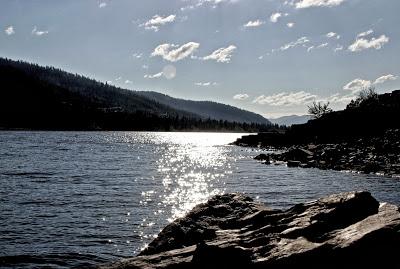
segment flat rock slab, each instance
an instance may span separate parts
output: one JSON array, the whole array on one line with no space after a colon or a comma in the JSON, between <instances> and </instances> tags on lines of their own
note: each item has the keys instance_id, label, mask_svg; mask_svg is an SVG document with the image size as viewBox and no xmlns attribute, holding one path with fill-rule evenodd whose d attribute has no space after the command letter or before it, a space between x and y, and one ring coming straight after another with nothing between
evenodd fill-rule
<instances>
[{"instance_id":1,"label":"flat rock slab","mask_svg":"<svg viewBox=\"0 0 400 269\"><path fill-rule=\"evenodd\" d=\"M373 268L385 266L389 268L400 268L400 214L398 206L378 202L367 192L350 192L328 196L318 200L300 204L286 210L273 210L241 194L228 194L215 196L206 203L197 206L183 218L177 220L165 227L156 239L150 243L148 248L135 257L99 267L104 269L141 268L287 268L296 266L296 268L337 268L338 266L360 268Z\"/></svg>"}]
</instances>

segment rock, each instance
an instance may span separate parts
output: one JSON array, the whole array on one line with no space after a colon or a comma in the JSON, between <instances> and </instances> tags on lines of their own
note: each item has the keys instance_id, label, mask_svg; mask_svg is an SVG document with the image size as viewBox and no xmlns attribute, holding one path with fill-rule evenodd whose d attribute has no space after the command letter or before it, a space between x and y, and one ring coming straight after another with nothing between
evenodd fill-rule
<instances>
[{"instance_id":1,"label":"rock","mask_svg":"<svg viewBox=\"0 0 400 269\"><path fill-rule=\"evenodd\" d=\"M269 163L270 161L270 157L268 155L264 154L260 154L255 157L253 158L256 160L267 162Z\"/></svg>"},{"instance_id":2,"label":"rock","mask_svg":"<svg viewBox=\"0 0 400 269\"><path fill-rule=\"evenodd\" d=\"M286 159L291 160L304 162L308 160L309 158L313 156L313 154L311 151L301 148L294 148L284 153Z\"/></svg>"},{"instance_id":3,"label":"rock","mask_svg":"<svg viewBox=\"0 0 400 269\"><path fill-rule=\"evenodd\" d=\"M299 167L301 164L301 162L299 161L288 160L287 163L287 167Z\"/></svg>"},{"instance_id":4,"label":"rock","mask_svg":"<svg viewBox=\"0 0 400 269\"><path fill-rule=\"evenodd\" d=\"M397 268L400 264L398 257L400 242L400 213L398 207L390 204L380 204L367 192L350 192L330 196L314 201L297 205L286 210L273 210L255 202L242 194L228 194L214 197L206 203L197 206L183 218L179 219L168 225L146 249L136 257L120 261L113 264L102 266L103 269L142 268L242 268L336 268L340 266L344 268L361 268L384 267Z\"/></svg>"}]
</instances>

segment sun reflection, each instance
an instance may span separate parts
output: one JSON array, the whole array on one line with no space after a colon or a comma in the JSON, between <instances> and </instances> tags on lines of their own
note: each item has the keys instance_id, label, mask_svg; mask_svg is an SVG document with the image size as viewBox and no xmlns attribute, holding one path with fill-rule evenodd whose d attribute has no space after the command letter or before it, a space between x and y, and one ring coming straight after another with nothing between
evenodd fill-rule
<instances>
[{"instance_id":1,"label":"sun reflection","mask_svg":"<svg viewBox=\"0 0 400 269\"><path fill-rule=\"evenodd\" d=\"M150 143L158 145L154 168L156 172L155 179L160 181L156 188L141 192L140 206L147 206L157 200L154 212L141 221L139 231L139 235L145 244L158 235L154 232L161 229L165 224L166 221L171 222L178 218L183 216L195 206L200 203L206 202L211 196L225 192L224 184L226 180L232 173L231 159L226 144L235 140L241 134L201 133L156 133L158 134L150 133L142 136L135 136L131 138L125 135L124 140L135 139L132 143Z\"/></svg>"}]
</instances>

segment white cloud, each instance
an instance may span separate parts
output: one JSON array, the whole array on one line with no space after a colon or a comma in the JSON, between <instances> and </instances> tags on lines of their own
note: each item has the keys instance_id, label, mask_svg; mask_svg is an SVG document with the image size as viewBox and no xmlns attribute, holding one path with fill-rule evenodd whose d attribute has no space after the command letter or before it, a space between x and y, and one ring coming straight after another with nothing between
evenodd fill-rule
<instances>
[{"instance_id":1,"label":"white cloud","mask_svg":"<svg viewBox=\"0 0 400 269\"><path fill-rule=\"evenodd\" d=\"M102 1L99 5L99 8L103 8L107 6L107 3L103 2Z\"/></svg>"},{"instance_id":2,"label":"white cloud","mask_svg":"<svg viewBox=\"0 0 400 269\"><path fill-rule=\"evenodd\" d=\"M362 90L371 86L372 85L371 81L367 80L359 79L361 78L356 78L345 85L343 88L345 90L351 91L352 93L356 93Z\"/></svg>"},{"instance_id":3,"label":"white cloud","mask_svg":"<svg viewBox=\"0 0 400 269\"><path fill-rule=\"evenodd\" d=\"M126 84L130 84L134 83L130 80L125 80L124 84L125 83Z\"/></svg>"},{"instance_id":4,"label":"white cloud","mask_svg":"<svg viewBox=\"0 0 400 269\"><path fill-rule=\"evenodd\" d=\"M398 79L398 76L393 75L391 74L387 74L389 75L384 75L380 77L375 80L374 84L381 84L386 82L387 81L393 81Z\"/></svg>"},{"instance_id":5,"label":"white cloud","mask_svg":"<svg viewBox=\"0 0 400 269\"><path fill-rule=\"evenodd\" d=\"M371 29L369 30L358 34L357 37L358 38L367 36L375 32Z\"/></svg>"},{"instance_id":6,"label":"white cloud","mask_svg":"<svg viewBox=\"0 0 400 269\"><path fill-rule=\"evenodd\" d=\"M342 51L344 48L343 46L339 45L334 49L334 52Z\"/></svg>"},{"instance_id":7,"label":"white cloud","mask_svg":"<svg viewBox=\"0 0 400 269\"><path fill-rule=\"evenodd\" d=\"M203 57L203 60L215 60L218 62L225 63L229 63L231 60L232 55L233 51L237 48L235 47L237 46L231 45L226 48L220 48L211 53L210 55Z\"/></svg>"},{"instance_id":8,"label":"white cloud","mask_svg":"<svg viewBox=\"0 0 400 269\"><path fill-rule=\"evenodd\" d=\"M156 32L159 31L159 28L164 25L168 23L171 23L175 21L176 15L173 14L168 16L163 17L158 15L154 15L151 19L144 23L139 25L140 26L144 27L147 30L152 30Z\"/></svg>"},{"instance_id":9,"label":"white cloud","mask_svg":"<svg viewBox=\"0 0 400 269\"><path fill-rule=\"evenodd\" d=\"M208 86L216 86L219 84L216 82L195 82L194 85L199 86L207 87Z\"/></svg>"},{"instance_id":10,"label":"white cloud","mask_svg":"<svg viewBox=\"0 0 400 269\"><path fill-rule=\"evenodd\" d=\"M340 39L341 36L334 32L330 32L326 34L326 37L329 38L333 38Z\"/></svg>"},{"instance_id":11,"label":"white cloud","mask_svg":"<svg viewBox=\"0 0 400 269\"><path fill-rule=\"evenodd\" d=\"M180 8L181 11L191 10L204 6L208 4L212 8L217 8L219 4L224 3L235 3L239 0L198 0L194 3Z\"/></svg>"},{"instance_id":12,"label":"white cloud","mask_svg":"<svg viewBox=\"0 0 400 269\"><path fill-rule=\"evenodd\" d=\"M12 35L16 33L15 32L13 26L10 26L5 29L5 33L8 35Z\"/></svg>"},{"instance_id":13,"label":"white cloud","mask_svg":"<svg viewBox=\"0 0 400 269\"><path fill-rule=\"evenodd\" d=\"M160 73L152 74L154 75L146 74L145 73L144 78L152 79L155 78L161 78L159 77L163 76L163 72L158 72Z\"/></svg>"},{"instance_id":14,"label":"white cloud","mask_svg":"<svg viewBox=\"0 0 400 269\"><path fill-rule=\"evenodd\" d=\"M133 52L132 57L138 59L142 58L143 54L141 53L134 53Z\"/></svg>"},{"instance_id":15,"label":"white cloud","mask_svg":"<svg viewBox=\"0 0 400 269\"><path fill-rule=\"evenodd\" d=\"M270 21L274 23L276 23L278 20L282 15L282 13L276 12L278 13L273 13L270 17Z\"/></svg>"},{"instance_id":16,"label":"white cloud","mask_svg":"<svg viewBox=\"0 0 400 269\"><path fill-rule=\"evenodd\" d=\"M330 7L337 6L343 3L346 0L300 0L295 3L295 6L297 9L315 7Z\"/></svg>"},{"instance_id":17,"label":"white cloud","mask_svg":"<svg viewBox=\"0 0 400 269\"><path fill-rule=\"evenodd\" d=\"M154 50L151 55L152 57L156 56L160 56L164 59L168 61L175 62L183 59L189 56L193 53L199 48L200 44L195 42L189 42L181 46L170 44L164 44L157 46Z\"/></svg>"},{"instance_id":18,"label":"white cloud","mask_svg":"<svg viewBox=\"0 0 400 269\"><path fill-rule=\"evenodd\" d=\"M389 38L384 35L379 36L381 37L368 39L362 38L357 38L354 43L349 46L348 49L353 52L356 52L361 51L366 49L370 49L372 48L378 50L382 48L384 44L385 44L389 42Z\"/></svg>"},{"instance_id":19,"label":"white cloud","mask_svg":"<svg viewBox=\"0 0 400 269\"><path fill-rule=\"evenodd\" d=\"M295 23L291 22L289 22L288 24L287 22L287 27L291 28L294 27Z\"/></svg>"},{"instance_id":20,"label":"white cloud","mask_svg":"<svg viewBox=\"0 0 400 269\"><path fill-rule=\"evenodd\" d=\"M36 26L34 26L34 27L31 33L32 33L32 35L40 36L45 35L49 33L49 31L42 31L38 30Z\"/></svg>"},{"instance_id":21,"label":"white cloud","mask_svg":"<svg viewBox=\"0 0 400 269\"><path fill-rule=\"evenodd\" d=\"M328 102L331 104L344 105L346 105L347 104L356 97L356 94L354 93L345 94L345 95L339 93L335 93L337 94L334 94L325 99L319 100L317 101Z\"/></svg>"},{"instance_id":22,"label":"white cloud","mask_svg":"<svg viewBox=\"0 0 400 269\"><path fill-rule=\"evenodd\" d=\"M368 88L374 85L380 84L384 83L388 81L393 81L398 79L398 76L392 75L393 74L389 74L387 75L383 75L377 78L375 81L371 82L370 80L366 80L358 78L355 79L350 82L343 87L344 91L345 90L351 91L354 95L355 94L366 88Z\"/></svg>"},{"instance_id":23,"label":"white cloud","mask_svg":"<svg viewBox=\"0 0 400 269\"><path fill-rule=\"evenodd\" d=\"M264 24L265 24L265 22L260 20L254 20L256 21L250 21L248 22L244 25L242 26L246 28L253 27L258 27Z\"/></svg>"},{"instance_id":24,"label":"white cloud","mask_svg":"<svg viewBox=\"0 0 400 269\"><path fill-rule=\"evenodd\" d=\"M259 96L253 100L253 103L255 103L263 105L268 104L266 105L277 106L284 106L303 105L311 102L317 98L317 96L313 94L304 91L301 91L297 92L289 92L291 93L284 92L272 95L267 96L263 95Z\"/></svg>"},{"instance_id":25,"label":"white cloud","mask_svg":"<svg viewBox=\"0 0 400 269\"><path fill-rule=\"evenodd\" d=\"M291 48L293 48L300 45L303 45L309 42L309 41L307 37L302 37L297 40L284 45L281 47L280 48L281 51L283 51L287 50Z\"/></svg>"},{"instance_id":26,"label":"white cloud","mask_svg":"<svg viewBox=\"0 0 400 269\"><path fill-rule=\"evenodd\" d=\"M250 96L247 94L237 94L233 96L233 99L238 100L245 100L249 98Z\"/></svg>"},{"instance_id":27,"label":"white cloud","mask_svg":"<svg viewBox=\"0 0 400 269\"><path fill-rule=\"evenodd\" d=\"M328 46L328 43L323 43L321 44L316 47L318 49L323 48Z\"/></svg>"},{"instance_id":28,"label":"white cloud","mask_svg":"<svg viewBox=\"0 0 400 269\"><path fill-rule=\"evenodd\" d=\"M311 46L307 48L307 52L311 52L315 47L313 46Z\"/></svg>"},{"instance_id":29,"label":"white cloud","mask_svg":"<svg viewBox=\"0 0 400 269\"><path fill-rule=\"evenodd\" d=\"M172 65L166 65L161 72L154 74L146 74L145 73L144 78L150 79L159 78L163 76L167 79L169 80L175 78L177 73L176 68Z\"/></svg>"}]
</instances>

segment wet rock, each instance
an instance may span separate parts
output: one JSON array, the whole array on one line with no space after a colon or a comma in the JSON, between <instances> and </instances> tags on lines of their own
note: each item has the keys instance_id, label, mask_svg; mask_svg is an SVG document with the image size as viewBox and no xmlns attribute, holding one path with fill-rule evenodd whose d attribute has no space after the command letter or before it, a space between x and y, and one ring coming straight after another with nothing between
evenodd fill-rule
<instances>
[{"instance_id":1,"label":"wet rock","mask_svg":"<svg viewBox=\"0 0 400 269\"><path fill-rule=\"evenodd\" d=\"M367 268L387 266L397 268L400 264L398 257L400 241L400 212L397 206L386 204L379 204L368 192L350 192L330 196L306 203L300 204L286 210L272 210L240 194L228 194L214 197L207 202L194 208L187 216L168 225L150 245L148 249L144 251L138 256L100 267L117 269L128 268L286 268L290 267L303 268L336 268L340 265L344 268Z\"/></svg>"},{"instance_id":2,"label":"wet rock","mask_svg":"<svg viewBox=\"0 0 400 269\"><path fill-rule=\"evenodd\" d=\"M269 163L270 161L270 157L268 155L264 154L260 154L255 157L254 158L255 160L264 161L262 162L267 162Z\"/></svg>"},{"instance_id":3,"label":"wet rock","mask_svg":"<svg viewBox=\"0 0 400 269\"><path fill-rule=\"evenodd\" d=\"M299 161L288 160L287 163L287 167L299 167L301 164L301 162Z\"/></svg>"}]
</instances>

